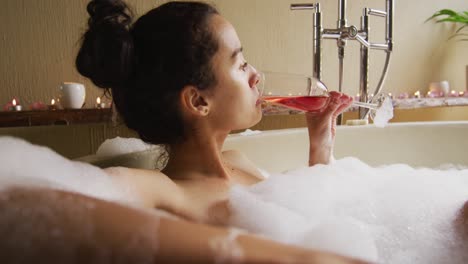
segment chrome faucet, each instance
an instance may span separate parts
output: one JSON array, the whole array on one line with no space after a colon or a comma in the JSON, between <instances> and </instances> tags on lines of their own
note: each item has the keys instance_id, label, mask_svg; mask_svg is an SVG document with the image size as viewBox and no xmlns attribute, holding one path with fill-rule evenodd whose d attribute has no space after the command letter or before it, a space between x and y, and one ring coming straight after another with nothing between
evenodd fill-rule
<instances>
[{"instance_id":1,"label":"chrome faucet","mask_svg":"<svg viewBox=\"0 0 468 264\"><path fill-rule=\"evenodd\" d=\"M390 55L393 50L393 28L394 6L394 0L386 0L386 11L382 11L369 8L364 8L359 30L356 26L348 26L346 15L346 0L338 0L338 20L336 29L324 29L322 26L322 15L320 3L310 4L291 4L291 10L314 10L313 23L313 76L321 81L322 77L322 39L332 39L337 40L339 65L339 91L342 92L343 78L343 62L345 54L345 49L348 40L356 40L361 44L360 57L360 102L370 102L369 85L369 49L376 49L386 51L386 59L383 71L378 85L374 93L376 95L381 92L384 83L388 72L388 68L390 60ZM370 15L386 18L386 42L383 44L369 43L369 37L370 32L369 21ZM369 109L359 108L359 119L368 119Z\"/></svg>"}]
</instances>

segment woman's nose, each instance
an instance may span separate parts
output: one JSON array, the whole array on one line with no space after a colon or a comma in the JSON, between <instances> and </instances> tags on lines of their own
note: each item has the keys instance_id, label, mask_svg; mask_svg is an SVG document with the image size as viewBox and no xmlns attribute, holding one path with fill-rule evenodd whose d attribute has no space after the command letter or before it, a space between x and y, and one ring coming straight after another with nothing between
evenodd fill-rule
<instances>
[{"instance_id":1,"label":"woman's nose","mask_svg":"<svg viewBox=\"0 0 468 264\"><path fill-rule=\"evenodd\" d=\"M261 76L259 72L252 66L251 65L252 70L252 74L249 80L249 85L251 88L255 88L260 81Z\"/></svg>"}]
</instances>

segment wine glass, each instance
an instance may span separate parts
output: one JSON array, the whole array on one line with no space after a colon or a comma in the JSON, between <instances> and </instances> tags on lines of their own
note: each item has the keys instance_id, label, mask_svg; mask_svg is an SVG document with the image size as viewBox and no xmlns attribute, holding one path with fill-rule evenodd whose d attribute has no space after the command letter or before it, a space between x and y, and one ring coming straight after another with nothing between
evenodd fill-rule
<instances>
[{"instance_id":1,"label":"wine glass","mask_svg":"<svg viewBox=\"0 0 468 264\"><path fill-rule=\"evenodd\" d=\"M327 87L319 80L313 77L296 74L265 72L261 72L261 79L258 85L261 91L261 97L264 114L276 114L309 111L307 112L319 111L328 104L329 98Z\"/></svg>"},{"instance_id":2,"label":"wine glass","mask_svg":"<svg viewBox=\"0 0 468 264\"><path fill-rule=\"evenodd\" d=\"M269 72L262 72L258 87L261 92L262 110L264 114L279 114L305 112L317 112L321 111L328 105L330 97L326 85L321 81L314 77L296 74ZM361 107L370 109L370 116L373 120L376 115L384 104L387 106L386 111L387 117L389 111L388 102L389 98L382 93L373 97L370 103L367 103L354 101L351 106ZM391 111L393 114L393 107Z\"/></svg>"}]
</instances>

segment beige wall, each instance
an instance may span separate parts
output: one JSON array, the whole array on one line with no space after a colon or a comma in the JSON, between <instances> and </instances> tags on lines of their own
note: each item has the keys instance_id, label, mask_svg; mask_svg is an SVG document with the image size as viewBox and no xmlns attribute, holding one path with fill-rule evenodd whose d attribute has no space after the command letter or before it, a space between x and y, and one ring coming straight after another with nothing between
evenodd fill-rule
<instances>
[{"instance_id":1,"label":"beige wall","mask_svg":"<svg viewBox=\"0 0 468 264\"><path fill-rule=\"evenodd\" d=\"M87 16L85 8L88 0L3 0L0 10L0 104L2 105L16 95L25 104L35 101L49 102L58 92L58 84L64 81L74 81L86 83L87 89L87 106L93 105L96 97L102 93L89 82L78 75L74 67L74 60L79 44L79 39L85 28ZM453 0L440 1L436 0L396 0L395 39L395 50L385 90L397 94L404 91L412 93L418 90L425 91L431 81L449 80L453 89L464 90L466 84L465 69L468 62L468 42L445 41L456 28L452 25L444 24L424 23L425 19L437 10L443 8L449 8L461 11L468 9L467 1ZM290 12L289 5L295 2L314 2L309 1L275 0L212 0L224 16L230 20L236 28L245 48L246 58L260 70L308 74L312 72L312 55L311 48L312 38L311 11ZM344 91L350 94L356 94L358 90L359 76L359 46L354 42L349 42L345 64L345 84ZM324 80L330 87L337 87L337 73L338 65L335 42L327 40L324 44L323 58ZM348 5L348 23L358 25L362 7L368 7L384 9L385 0L349 0ZM77 145L87 144L87 149L94 149L101 139L96 139L95 133L105 134L103 129L92 128L102 132L89 132L88 128L76 129L59 129L65 139L74 133L84 133L88 135L81 142L75 141ZM337 18L337 0L321 0L325 27L335 27ZM371 88L377 84L383 65L384 54L380 51L371 51ZM372 33L371 40L377 42L384 41L384 26L382 18L371 18ZM136 10L140 14L165 1L143 0L127 0ZM10 130L3 133L21 135L17 130ZM27 138L34 140L36 133L31 132Z\"/></svg>"},{"instance_id":2,"label":"beige wall","mask_svg":"<svg viewBox=\"0 0 468 264\"><path fill-rule=\"evenodd\" d=\"M86 83L88 92L87 105L92 105L101 92L95 88L86 80L78 75L74 67L74 58L78 47L80 36L84 30L87 17L85 7L88 1L84 0L3 0L0 12L0 84L1 90L0 103L5 103L16 95L24 102L40 101L49 102L52 97L57 96L57 85L63 81L76 81ZM395 50L385 90L395 93L406 91L425 90L430 81L449 80L455 90L465 90L465 67L468 63L468 42L445 41L455 27L448 25L424 23L425 19L440 8L452 8L456 10L468 10L467 1L454 0L438 1L416 0L406 1L396 0ZM214 0L212 1L235 26L246 50L245 54L249 62L261 69L265 70L308 74L312 71L311 36L311 12L304 11L296 12L289 11L289 4L297 1L285 0ZM359 46L354 42L349 43L345 65L345 92L352 94L357 93L359 80L358 73ZM323 65L325 81L329 87L337 87L337 70L338 66L335 42L329 40L324 43ZM349 24L359 24L359 17L364 6L384 9L384 0L348 1ZM325 27L335 27L337 14L337 0L322 0ZM371 51L371 88L377 84L383 64L383 51ZM384 41L383 19L371 18L373 41ZM140 14L165 1L135 0L128 0Z\"/></svg>"}]
</instances>

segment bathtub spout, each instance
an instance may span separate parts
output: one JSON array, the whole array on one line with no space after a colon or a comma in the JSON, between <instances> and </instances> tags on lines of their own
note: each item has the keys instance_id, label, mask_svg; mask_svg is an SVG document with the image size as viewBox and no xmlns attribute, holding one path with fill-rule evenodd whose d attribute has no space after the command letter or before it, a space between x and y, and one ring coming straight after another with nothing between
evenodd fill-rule
<instances>
[{"instance_id":1,"label":"bathtub spout","mask_svg":"<svg viewBox=\"0 0 468 264\"><path fill-rule=\"evenodd\" d=\"M393 27L394 5L394 0L386 0L386 11L382 11L369 8L364 8L363 16L361 18L361 26L359 30L356 26L348 26L346 15L346 0L338 0L338 15L337 28L333 29L323 29L322 24L322 15L320 7L320 3L312 4L291 4L291 10L314 10L313 45L313 76L321 81L322 74L322 39L332 39L337 41L338 51L338 57L340 61L339 80L339 91L342 92L343 74L342 63L345 56L345 48L348 40L357 40L361 45L360 74L360 86L359 91L360 97L360 101L366 103L370 102L369 93L369 49L384 50L387 54L383 71L378 85L373 94L376 95L381 92L386 78L390 61L390 55L393 50ZM386 43L373 43L369 42L369 36L370 32L369 19L370 15L386 18ZM361 119L368 119L369 113L368 109L360 108L359 115Z\"/></svg>"}]
</instances>

